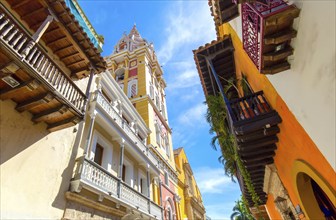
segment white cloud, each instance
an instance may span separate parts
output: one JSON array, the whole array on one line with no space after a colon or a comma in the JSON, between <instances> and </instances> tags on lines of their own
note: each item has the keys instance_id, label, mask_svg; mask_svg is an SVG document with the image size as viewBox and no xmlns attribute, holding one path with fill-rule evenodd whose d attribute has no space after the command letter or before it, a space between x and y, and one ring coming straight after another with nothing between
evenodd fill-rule
<instances>
[{"instance_id":1,"label":"white cloud","mask_svg":"<svg viewBox=\"0 0 336 220\"><path fill-rule=\"evenodd\" d=\"M194 2L181 1L173 4L167 11L168 22L165 30L166 34L166 41L164 45L160 49L157 54L163 65L169 61L177 51L183 51L183 49L186 45L195 44L195 42L199 46L204 43L209 42L215 38L215 30L213 20L211 19L210 10L207 1Z\"/></svg>"},{"instance_id":2,"label":"white cloud","mask_svg":"<svg viewBox=\"0 0 336 220\"><path fill-rule=\"evenodd\" d=\"M214 220L220 220L229 219L233 208L235 204L232 200L232 197L239 196L240 192L237 192L237 183L233 183L229 177L225 176L223 168L203 167L198 168L194 169L194 175L198 186L202 195L203 200L206 211L206 214Z\"/></svg>"},{"instance_id":3,"label":"white cloud","mask_svg":"<svg viewBox=\"0 0 336 220\"><path fill-rule=\"evenodd\" d=\"M214 23L210 11L207 1L177 1L179 2L174 1L168 9L164 12L167 16L165 24L166 27L162 37L166 40L161 45L157 53L160 62L166 70L169 69L169 73L165 77L168 83L167 92L183 93L177 91L180 89L193 88L200 85L200 81L193 57L192 50L211 41L216 38Z\"/></svg>"},{"instance_id":4,"label":"white cloud","mask_svg":"<svg viewBox=\"0 0 336 220\"><path fill-rule=\"evenodd\" d=\"M196 67L192 67L194 68L187 69L176 75L173 78L174 83L169 84L167 91L170 91L178 89L193 87L193 86L198 85L200 84L200 80L197 72Z\"/></svg>"},{"instance_id":5,"label":"white cloud","mask_svg":"<svg viewBox=\"0 0 336 220\"><path fill-rule=\"evenodd\" d=\"M194 106L193 106L182 113L178 118L178 123L179 123L181 127L190 126L202 126L204 125L206 121L205 122L206 105L202 104L204 103L200 103Z\"/></svg>"},{"instance_id":6,"label":"white cloud","mask_svg":"<svg viewBox=\"0 0 336 220\"><path fill-rule=\"evenodd\" d=\"M223 168L216 168L216 169L208 167L202 167L195 170L194 174L197 181L197 185L198 185L202 194L222 194L226 192L235 188L236 188L236 183L232 182L231 178L228 177L224 175L224 171Z\"/></svg>"},{"instance_id":7,"label":"white cloud","mask_svg":"<svg viewBox=\"0 0 336 220\"><path fill-rule=\"evenodd\" d=\"M230 218L231 213L233 213L233 211L232 210L235 204L234 202L227 202L223 203L219 203L210 205L205 205L206 213L206 215L210 217L213 220L229 220Z\"/></svg>"}]
</instances>

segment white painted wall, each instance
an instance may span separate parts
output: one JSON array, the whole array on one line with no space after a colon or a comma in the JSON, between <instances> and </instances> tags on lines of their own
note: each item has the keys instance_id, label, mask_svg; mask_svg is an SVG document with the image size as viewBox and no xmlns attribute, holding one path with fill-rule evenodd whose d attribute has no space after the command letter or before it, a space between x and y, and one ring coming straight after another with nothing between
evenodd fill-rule
<instances>
[{"instance_id":1,"label":"white painted wall","mask_svg":"<svg viewBox=\"0 0 336 220\"><path fill-rule=\"evenodd\" d=\"M33 124L30 113L26 112L22 113L15 111L15 103L9 100L6 101L0 101L0 158L1 162L0 169L0 187L1 191L0 195L0 219L58 219L62 218L65 206L65 202L64 193L68 190L71 177L73 173L74 160L77 153L73 148L77 132L73 132L74 127L79 125L51 133L46 130L46 124L43 123Z\"/></svg>"},{"instance_id":2,"label":"white painted wall","mask_svg":"<svg viewBox=\"0 0 336 220\"><path fill-rule=\"evenodd\" d=\"M295 23L295 28L298 32L297 36L292 43L294 50L294 55L290 57L291 69L287 71L268 77L271 82L281 96L309 135L333 168L335 169L336 165L335 138L336 133L335 126L335 65L335 10L336 6L335 1L302 1L297 4L301 9L300 16Z\"/></svg>"},{"instance_id":3,"label":"white painted wall","mask_svg":"<svg viewBox=\"0 0 336 220\"><path fill-rule=\"evenodd\" d=\"M336 137L335 98L335 59L335 38L335 13L336 5L335 1L311 1L307 0L303 1L295 0L293 1L301 10L300 16L294 21L294 27L298 32L297 37L293 39L292 46L294 49L294 55L289 57L289 61L291 64L291 69L274 75L267 76L294 115L309 135L333 168L336 169L335 135ZM239 17L230 22L230 23L240 37L242 36L241 17Z\"/></svg>"}]
</instances>

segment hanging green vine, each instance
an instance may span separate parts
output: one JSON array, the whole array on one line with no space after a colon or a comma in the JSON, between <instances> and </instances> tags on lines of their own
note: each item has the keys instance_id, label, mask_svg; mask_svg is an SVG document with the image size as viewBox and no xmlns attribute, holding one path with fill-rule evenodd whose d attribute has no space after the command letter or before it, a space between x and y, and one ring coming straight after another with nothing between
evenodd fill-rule
<instances>
[{"instance_id":1,"label":"hanging green vine","mask_svg":"<svg viewBox=\"0 0 336 220\"><path fill-rule=\"evenodd\" d=\"M251 196L255 207L259 210L259 205L261 201L255 190L249 173L243 163L238 153L236 141L234 136L229 129L227 122L227 115L224 102L221 96L206 96L208 107L206 118L210 126L210 134L216 134L212 139L211 144L214 149L217 149L216 144L217 141L219 145L221 150L222 155L219 157L219 161L224 165L224 171L226 175L230 177L234 182L234 178L237 174L237 166L241 174L246 185L247 189Z\"/></svg>"}]
</instances>

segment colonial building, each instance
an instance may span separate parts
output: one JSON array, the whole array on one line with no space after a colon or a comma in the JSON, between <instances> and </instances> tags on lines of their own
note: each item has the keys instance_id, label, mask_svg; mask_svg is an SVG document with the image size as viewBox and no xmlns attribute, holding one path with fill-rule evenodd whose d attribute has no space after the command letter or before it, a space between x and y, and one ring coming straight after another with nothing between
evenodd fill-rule
<instances>
[{"instance_id":1,"label":"colonial building","mask_svg":"<svg viewBox=\"0 0 336 220\"><path fill-rule=\"evenodd\" d=\"M166 86L163 76L163 72L159 64L155 53L153 44L148 42L141 37L135 25L128 35L124 34L115 47L112 55L106 57L109 69L112 73L119 86L125 93L139 113L151 132L145 140L146 148L150 153L154 154L159 161L160 177L157 182L153 185L154 199L163 209L163 215L164 219L170 219L177 218L177 201L179 200L177 194L177 173L176 173L172 147L171 132L168 121L166 102L164 90Z\"/></svg>"},{"instance_id":2,"label":"colonial building","mask_svg":"<svg viewBox=\"0 0 336 220\"><path fill-rule=\"evenodd\" d=\"M174 156L176 167L178 174L178 192L181 198L180 203L178 208L179 212L179 219L200 220L205 220L206 218L205 213L205 209L202 201L202 197L193 174L193 172L189 163L185 152L182 147L174 150Z\"/></svg>"},{"instance_id":3,"label":"colonial building","mask_svg":"<svg viewBox=\"0 0 336 220\"><path fill-rule=\"evenodd\" d=\"M105 70L105 62L100 54L98 45L102 45L101 40L90 25L88 21L83 19L80 8L72 1L30 0L1 0L0 5L0 100L1 136L0 140L1 160L1 202L1 218L6 219L58 219L62 218L66 206L65 193L68 190L74 164L73 160L77 152L77 143L81 134L91 82L95 74Z\"/></svg>"},{"instance_id":4,"label":"colonial building","mask_svg":"<svg viewBox=\"0 0 336 220\"><path fill-rule=\"evenodd\" d=\"M335 2L331 1L318 2L312 1L293 1L289 2L281 0L251 1L209 0L209 4L217 32L217 40L194 51L195 60L205 95L222 95L225 102L225 110L228 114L226 125L234 136L235 141L240 158L249 174L256 192L260 199L259 208L265 213L258 213L273 219L322 219L336 216L335 147L335 26L329 23L335 19ZM230 98L223 88L231 77L240 79L245 78L250 87L248 93L236 92L236 98ZM239 168L237 176L241 189L252 210L254 205Z\"/></svg>"},{"instance_id":5,"label":"colonial building","mask_svg":"<svg viewBox=\"0 0 336 220\"><path fill-rule=\"evenodd\" d=\"M158 187L160 174L159 161L148 149L146 142L150 130L127 97L112 76L111 72L107 71L96 77L94 88L90 96L89 107L78 151L74 173L71 183L70 191L66 193L67 205L63 219L162 219L162 208L157 204L156 193L154 189Z\"/></svg>"}]
</instances>

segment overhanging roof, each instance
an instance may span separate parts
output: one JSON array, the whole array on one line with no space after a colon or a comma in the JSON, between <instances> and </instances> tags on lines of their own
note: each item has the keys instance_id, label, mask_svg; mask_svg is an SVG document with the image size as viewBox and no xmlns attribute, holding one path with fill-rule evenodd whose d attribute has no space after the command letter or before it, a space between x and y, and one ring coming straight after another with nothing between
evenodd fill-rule
<instances>
[{"instance_id":1,"label":"overhanging roof","mask_svg":"<svg viewBox=\"0 0 336 220\"><path fill-rule=\"evenodd\" d=\"M16 0L6 0L12 10L16 12L20 17L21 21L25 22L34 35L35 33L50 13L50 12L54 14L58 21L53 21L41 38L44 42L46 46L52 50L71 72L74 75L80 78L87 76L89 67L92 66L99 72L105 70L106 64L98 49L93 44L84 30L75 18L75 16L71 13L64 0L32 0L28 1Z\"/></svg>"},{"instance_id":2,"label":"overhanging roof","mask_svg":"<svg viewBox=\"0 0 336 220\"><path fill-rule=\"evenodd\" d=\"M201 82L205 96L214 95L218 92L218 88L208 65L205 57L212 61L217 75L222 79L221 82L223 86L227 83L224 79L228 79L235 76L234 50L230 36L226 35L224 38L217 41L213 41L209 44L199 47L198 49L193 51L194 55L194 59L196 64Z\"/></svg>"}]
</instances>

